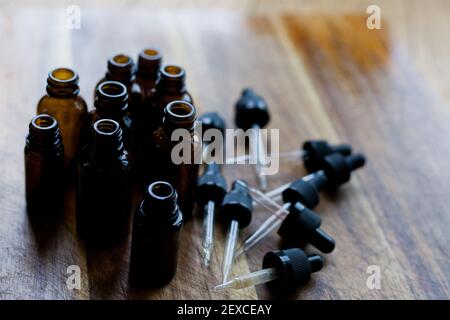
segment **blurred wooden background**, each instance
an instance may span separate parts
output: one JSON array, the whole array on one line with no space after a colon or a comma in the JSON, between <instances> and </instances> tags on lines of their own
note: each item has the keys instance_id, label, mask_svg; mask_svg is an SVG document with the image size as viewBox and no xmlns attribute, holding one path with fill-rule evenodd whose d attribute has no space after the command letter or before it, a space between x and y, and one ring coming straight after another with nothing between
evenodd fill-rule
<instances>
[{"instance_id":1,"label":"blurred wooden background","mask_svg":"<svg viewBox=\"0 0 450 320\"><path fill-rule=\"evenodd\" d=\"M210 271L202 268L200 262L201 221L198 217L184 228L179 268L175 280L162 290L137 293L129 292L127 284L129 243L109 251L87 251L74 232L73 190L67 190L65 218L61 226L51 232L33 229L25 213L23 150L28 123L35 111L37 100L44 94L47 71L56 66L74 67L81 76L81 92L91 108L94 85L104 75L107 57L120 52L135 56L145 46L158 46L164 54L164 62L180 64L186 68L188 85L200 112L218 110L233 127L233 104L244 86L252 86L267 99L272 112L271 128L280 128L281 151L297 149L305 139L325 138L333 142L349 142L368 157L368 164L334 195L323 195L318 211L324 219L323 228L336 238L337 249L327 257L326 267L290 299L403 299L450 298L449 228L450 224L450 57L450 1L414 1L255 1L19 1L0 1L0 117L0 299L112 299L135 298L170 299L260 299L275 298L262 286L239 291L215 292L210 289L220 282L224 230L219 226L216 233L217 246ZM280 247L275 233L237 263L235 274L258 270L265 252ZM282 162L279 174L269 178L271 188L306 174L300 161ZM371 3L381 7L382 30L366 29L366 9ZM77 4L81 10L81 30L71 30L66 27L66 7ZM68 290L66 284L68 265L79 265L82 277L81 290ZM370 290L366 285L368 265L378 265L381 271L381 290ZM243 167L227 167L225 173L229 181L241 176L255 185L252 169ZM269 213L259 209L252 224L241 236L249 234Z\"/></svg>"}]
</instances>

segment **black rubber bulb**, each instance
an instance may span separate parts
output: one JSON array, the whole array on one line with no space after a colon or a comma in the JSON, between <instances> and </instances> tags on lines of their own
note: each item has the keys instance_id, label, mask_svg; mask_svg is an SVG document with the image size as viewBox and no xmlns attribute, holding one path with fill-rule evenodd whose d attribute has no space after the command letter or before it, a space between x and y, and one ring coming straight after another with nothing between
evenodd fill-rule
<instances>
[{"instance_id":1,"label":"black rubber bulb","mask_svg":"<svg viewBox=\"0 0 450 320\"><path fill-rule=\"evenodd\" d=\"M336 189L336 188L350 180L351 174L352 171L364 166L365 162L365 157L361 154L355 154L345 157L338 153L334 153L325 157L322 162L321 166L324 171L328 181L327 184L327 188L332 189Z\"/></svg>"},{"instance_id":2,"label":"black rubber bulb","mask_svg":"<svg viewBox=\"0 0 450 320\"><path fill-rule=\"evenodd\" d=\"M217 129L223 134L225 133L226 125L226 124L223 118L216 112L208 112L199 117L199 120L202 124L202 128L203 132L204 132L209 129Z\"/></svg>"},{"instance_id":3,"label":"black rubber bulb","mask_svg":"<svg viewBox=\"0 0 450 320\"><path fill-rule=\"evenodd\" d=\"M282 197L284 202L293 204L300 201L303 204L308 208L311 209L315 208L319 202L319 193L327 184L327 180L325 175L321 172L317 172L312 174L312 175L308 180L304 180L304 178L299 179L291 183L282 193Z\"/></svg>"},{"instance_id":4,"label":"black rubber bulb","mask_svg":"<svg viewBox=\"0 0 450 320\"><path fill-rule=\"evenodd\" d=\"M233 184L230 192L226 194L222 202L221 209L221 214L226 222L228 223L233 220L238 221L239 225L239 228L243 228L249 225L251 221L253 208L252 203L252 199L249 192L247 183L242 180L236 180Z\"/></svg>"},{"instance_id":5,"label":"black rubber bulb","mask_svg":"<svg viewBox=\"0 0 450 320\"><path fill-rule=\"evenodd\" d=\"M311 141L306 141L303 145L304 152L303 157L304 165L309 172L313 172L317 171L321 169L321 164L324 157L330 154L335 153L339 153L345 156L351 154L352 150L351 146L347 144L340 144L334 145L330 144L325 140L309 140Z\"/></svg>"},{"instance_id":6,"label":"black rubber bulb","mask_svg":"<svg viewBox=\"0 0 450 320\"><path fill-rule=\"evenodd\" d=\"M265 254L262 265L264 269L271 268L276 268L279 278L267 283L268 288L274 292L285 293L291 292L300 286L305 284L310 281L311 273L320 271L324 264L324 259L319 255L306 255L304 251L298 248L293 248L282 250L269 252Z\"/></svg>"},{"instance_id":7,"label":"black rubber bulb","mask_svg":"<svg viewBox=\"0 0 450 320\"><path fill-rule=\"evenodd\" d=\"M297 247L302 247L309 243L325 254L333 251L335 247L335 242L333 238L320 228L322 220L317 214L303 205L299 202L298 202L290 206L289 213L282 223L277 233L282 237L284 241Z\"/></svg>"},{"instance_id":8,"label":"black rubber bulb","mask_svg":"<svg viewBox=\"0 0 450 320\"><path fill-rule=\"evenodd\" d=\"M258 95L250 88L244 89L240 98L237 102L235 106L235 122L238 128L245 130L249 129L256 126L262 128L266 126L270 119L270 115L268 109L267 103L262 97Z\"/></svg>"},{"instance_id":9,"label":"black rubber bulb","mask_svg":"<svg viewBox=\"0 0 450 320\"><path fill-rule=\"evenodd\" d=\"M224 197L227 191L227 184L225 179L220 171L220 167L217 163L212 163L207 165L204 173L198 178L197 183L197 199L200 204L204 205L210 201L212 201L216 204L220 204Z\"/></svg>"}]
</instances>

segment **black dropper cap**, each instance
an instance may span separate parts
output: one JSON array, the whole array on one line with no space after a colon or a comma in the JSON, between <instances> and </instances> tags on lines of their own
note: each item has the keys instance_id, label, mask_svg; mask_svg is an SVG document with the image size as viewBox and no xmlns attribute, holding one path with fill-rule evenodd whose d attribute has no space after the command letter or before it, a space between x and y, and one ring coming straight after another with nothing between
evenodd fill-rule
<instances>
[{"instance_id":1,"label":"black dropper cap","mask_svg":"<svg viewBox=\"0 0 450 320\"><path fill-rule=\"evenodd\" d=\"M302 247L309 243L314 246L323 253L329 253L333 251L335 247L335 243L334 239L320 228L322 220L317 214L303 205L299 201L295 205L291 205L289 209L289 213L282 223L277 233L282 237L284 241L297 247Z\"/></svg>"},{"instance_id":2,"label":"black dropper cap","mask_svg":"<svg viewBox=\"0 0 450 320\"><path fill-rule=\"evenodd\" d=\"M251 88L244 89L240 98L237 102L235 106L236 109L235 114L235 122L238 127L244 130L251 128L256 125L262 128L266 126L270 119L267 103L262 97L257 95Z\"/></svg>"},{"instance_id":3,"label":"black dropper cap","mask_svg":"<svg viewBox=\"0 0 450 320\"><path fill-rule=\"evenodd\" d=\"M306 141L303 145L303 149L305 152L303 158L304 164L308 171L309 172L313 172L317 171L321 169L321 163L324 157L330 154L335 153L339 153L345 156L351 154L352 150L351 146L347 144L342 144L334 145L330 144L325 140L312 140Z\"/></svg>"},{"instance_id":4,"label":"black dropper cap","mask_svg":"<svg viewBox=\"0 0 450 320\"><path fill-rule=\"evenodd\" d=\"M204 173L198 178L197 183L197 199L199 203L203 205L210 201L212 201L217 204L221 202L226 194L227 188L227 184L225 179L220 171L220 166L214 162L207 165Z\"/></svg>"},{"instance_id":5,"label":"black dropper cap","mask_svg":"<svg viewBox=\"0 0 450 320\"><path fill-rule=\"evenodd\" d=\"M313 173L311 178L306 181L302 178L295 181L288 186L282 193L282 198L285 203L295 203L300 201L303 205L304 204L307 208L312 209L318 205L319 201L319 193L325 186L327 182L326 175L319 173Z\"/></svg>"},{"instance_id":6,"label":"black dropper cap","mask_svg":"<svg viewBox=\"0 0 450 320\"><path fill-rule=\"evenodd\" d=\"M355 154L345 157L338 153L334 153L325 157L322 162L322 167L328 180L327 184L327 188L334 189L346 182L350 180L351 172L361 167L365 164L365 157L361 154Z\"/></svg>"},{"instance_id":7,"label":"black dropper cap","mask_svg":"<svg viewBox=\"0 0 450 320\"><path fill-rule=\"evenodd\" d=\"M202 124L202 128L203 132L204 132L209 129L217 129L223 134L225 133L226 125L226 124L223 118L216 112L208 112L199 117L199 120Z\"/></svg>"},{"instance_id":8,"label":"black dropper cap","mask_svg":"<svg viewBox=\"0 0 450 320\"><path fill-rule=\"evenodd\" d=\"M239 222L239 227L242 228L246 227L251 221L253 208L252 203L252 199L249 193L248 186L246 182L242 180L235 180L233 184L230 192L226 194L222 202L221 209L221 213L226 222L230 223L231 219Z\"/></svg>"},{"instance_id":9,"label":"black dropper cap","mask_svg":"<svg viewBox=\"0 0 450 320\"><path fill-rule=\"evenodd\" d=\"M276 268L279 278L270 282L266 283L270 290L277 292L288 292L292 291L298 287L307 283L310 279L311 273L319 271L322 269L324 262L323 258L319 255L311 255L307 256L304 251L298 248L289 249L274 251L266 253L263 259L263 268Z\"/></svg>"}]
</instances>

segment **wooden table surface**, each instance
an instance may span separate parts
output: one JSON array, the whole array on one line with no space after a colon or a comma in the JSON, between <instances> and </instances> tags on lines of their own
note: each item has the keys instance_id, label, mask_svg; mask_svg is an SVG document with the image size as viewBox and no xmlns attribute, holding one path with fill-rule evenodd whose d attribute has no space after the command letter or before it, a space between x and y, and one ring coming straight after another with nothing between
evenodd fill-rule
<instances>
[{"instance_id":1,"label":"wooden table surface","mask_svg":"<svg viewBox=\"0 0 450 320\"><path fill-rule=\"evenodd\" d=\"M442 299L450 297L450 205L450 36L450 3L446 1L241 1L198 2L170 1L163 5L158 2L98 1L78 1L81 11L81 30L71 30L66 27L66 8L72 1L46 1L0 2L0 117L0 299L112 299L135 298L164 299L261 299L274 298L264 286L226 292L214 292L211 287L220 282L224 229L217 226L216 245L211 270L202 269L200 261L201 221L199 217L188 223L183 230L179 268L175 279L164 289L138 293L128 290L129 241L110 251L88 251L75 234L73 188L67 189L64 222L54 230L44 231L32 227L25 212L23 149L29 121L34 114L38 99L44 94L47 71L56 66L74 67L80 74L82 94L92 109L92 90L105 71L107 57L120 52L136 55L144 46L158 46L163 53L165 62L180 64L186 68L188 85L200 112L218 110L233 127L233 106L243 87L252 86L267 99L272 113L270 128L280 128L280 149L286 151L298 148L305 139L325 138L333 142L348 142L368 157L367 166L354 173L350 182L333 195L323 194L318 210L323 218L323 229L335 237L337 245L334 252L326 256L326 267L289 299ZM274 233L235 265L234 274L258 270L265 252L279 248L279 239ZM305 171L300 161L282 162L278 175L268 178L272 188L302 176ZM381 7L382 30L369 30L366 26L366 7L373 2ZM81 290L69 290L66 285L67 269L71 264L81 267ZM234 166L224 169L229 182L240 176L256 185L251 168ZM379 266L381 273L381 289L368 290L366 269L371 265ZM250 234L269 213L257 209L253 222L241 237Z\"/></svg>"}]
</instances>

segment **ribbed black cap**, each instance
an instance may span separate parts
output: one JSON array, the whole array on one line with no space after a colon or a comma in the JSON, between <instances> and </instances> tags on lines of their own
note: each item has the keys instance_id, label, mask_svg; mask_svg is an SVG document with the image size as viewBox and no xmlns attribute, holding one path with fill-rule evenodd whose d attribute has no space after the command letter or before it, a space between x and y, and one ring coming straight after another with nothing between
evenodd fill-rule
<instances>
[{"instance_id":1,"label":"ribbed black cap","mask_svg":"<svg viewBox=\"0 0 450 320\"><path fill-rule=\"evenodd\" d=\"M216 129L220 130L223 135L225 133L226 125L224 119L216 112L208 112L199 117L199 120L202 124L202 128L203 132L204 132L209 129Z\"/></svg>"},{"instance_id":2,"label":"ribbed black cap","mask_svg":"<svg viewBox=\"0 0 450 320\"><path fill-rule=\"evenodd\" d=\"M300 201L303 204L308 208L312 209L318 205L319 201L319 196L318 191L314 186L309 183L299 179L290 184L288 188L285 189L282 193L282 198L285 203L295 203Z\"/></svg>"},{"instance_id":3,"label":"ribbed black cap","mask_svg":"<svg viewBox=\"0 0 450 320\"><path fill-rule=\"evenodd\" d=\"M323 265L323 258L318 255L307 256L304 251L298 248L293 248L289 249L269 252L263 257L263 268L276 268L280 278L267 283L267 286L272 290L276 292L288 292L292 291L298 287L307 283L310 279L311 273L319 271Z\"/></svg>"},{"instance_id":4,"label":"ribbed black cap","mask_svg":"<svg viewBox=\"0 0 450 320\"><path fill-rule=\"evenodd\" d=\"M244 89L240 98L237 102L235 106L235 122L238 127L244 130L248 129L255 125L259 126L261 128L265 127L270 120L270 116L267 104L265 100L260 96L256 95L254 91L250 88L246 88L248 89Z\"/></svg>"},{"instance_id":5,"label":"ribbed black cap","mask_svg":"<svg viewBox=\"0 0 450 320\"><path fill-rule=\"evenodd\" d=\"M333 145L329 144L326 140L313 140L307 141L303 144L303 149L305 153L303 157L304 164L309 172L314 172L322 169L321 165L324 157L330 154L335 153L339 153L343 155L350 155L352 150L350 145L344 144L337 145Z\"/></svg>"},{"instance_id":6,"label":"ribbed black cap","mask_svg":"<svg viewBox=\"0 0 450 320\"><path fill-rule=\"evenodd\" d=\"M307 208L298 201L295 205L291 205L289 209L289 213L282 223L277 233L282 237L284 241L298 247L302 247L309 243L324 253L328 253L334 250L335 244L334 239L322 230L320 228L322 220L315 212Z\"/></svg>"},{"instance_id":7,"label":"ribbed black cap","mask_svg":"<svg viewBox=\"0 0 450 320\"><path fill-rule=\"evenodd\" d=\"M235 220L239 222L239 227L242 228L246 227L251 221L253 208L252 199L249 193L248 187L246 182L242 180L236 180L233 184L230 192L226 194L222 202L221 209L221 213L226 222L228 223L232 220Z\"/></svg>"},{"instance_id":8,"label":"ribbed black cap","mask_svg":"<svg viewBox=\"0 0 450 320\"><path fill-rule=\"evenodd\" d=\"M217 204L221 202L226 194L227 188L227 184L225 179L220 171L220 166L214 162L207 165L204 173L198 178L197 183L197 199L200 204L204 205L209 201L213 201Z\"/></svg>"},{"instance_id":9,"label":"ribbed black cap","mask_svg":"<svg viewBox=\"0 0 450 320\"><path fill-rule=\"evenodd\" d=\"M345 157L338 153L334 153L327 156L323 159L322 167L325 172L328 181L327 185L329 189L334 189L350 180L351 172L356 169L362 167L365 163L365 157L361 154L356 154Z\"/></svg>"}]
</instances>

